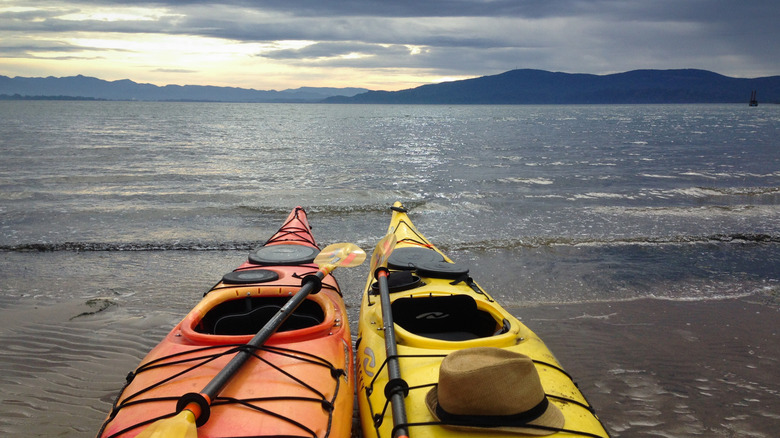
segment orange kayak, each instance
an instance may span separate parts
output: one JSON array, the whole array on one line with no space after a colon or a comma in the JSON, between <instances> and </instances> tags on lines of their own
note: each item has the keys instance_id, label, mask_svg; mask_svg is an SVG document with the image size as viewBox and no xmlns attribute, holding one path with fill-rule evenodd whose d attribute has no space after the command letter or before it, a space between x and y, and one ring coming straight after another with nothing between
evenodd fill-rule
<instances>
[{"instance_id":1,"label":"orange kayak","mask_svg":"<svg viewBox=\"0 0 780 438\"><path fill-rule=\"evenodd\" d=\"M234 271L225 275L188 314L144 359L128 379L99 433L98 437L133 437L143 431L148 425L176 415L179 399L186 394L196 392L208 384L301 287L302 279L318 270L313 262L320 250L311 233L305 211L297 206L276 234ZM299 437L350 437L354 394L351 339L345 306L336 279L328 274L322 281L321 291L306 298L262 347L255 351L212 401L208 418L197 430L198 437L237 437L276 436Z\"/></svg>"}]
</instances>

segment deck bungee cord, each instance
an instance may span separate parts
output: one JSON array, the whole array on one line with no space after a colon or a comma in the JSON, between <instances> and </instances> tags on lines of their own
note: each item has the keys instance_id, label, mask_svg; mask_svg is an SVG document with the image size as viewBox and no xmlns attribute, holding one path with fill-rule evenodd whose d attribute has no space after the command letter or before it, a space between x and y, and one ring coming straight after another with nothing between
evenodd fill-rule
<instances>
[{"instance_id":1,"label":"deck bungee cord","mask_svg":"<svg viewBox=\"0 0 780 438\"><path fill-rule=\"evenodd\" d=\"M227 397L218 397L213 401L212 406L231 404L240 404L263 413L298 426L316 436L312 431L293 419L273 412L255 404L259 402L280 401L306 401L321 404L324 410L333 412L333 403L340 390L341 377L346 376L346 370L336 367L324 358L299 350L270 346L251 347L246 344L232 344L210 346L160 357L139 367L128 374L125 385L120 392L121 395L126 388L139 374L157 369L195 362L192 366L141 389L123 399L122 404L113 404L109 417L104 423L98 435L102 434L104 428L123 408L148 403L175 400L179 397L157 397L134 400L143 394L174 379L181 377L221 357L233 355L241 351L251 351L254 358L264 363L317 396L308 398L287 396L246 398L242 399ZM256 352L264 352L327 368L334 382L332 399L327 399L323 393L299 378L284 370L260 355ZM174 412L158 416L153 419L137 423L109 436L115 437L132 430L175 415ZM211 354L200 354L213 350L222 350Z\"/></svg>"},{"instance_id":2,"label":"deck bungee cord","mask_svg":"<svg viewBox=\"0 0 780 438\"><path fill-rule=\"evenodd\" d=\"M404 220L400 220L396 229L400 228L402 225L409 231L414 234L417 238L404 238L397 241L397 243L408 243L439 252L425 237L420 234L412 224ZM478 294L483 295L488 301L493 302L493 298L477 285L473 278L465 274L457 278L453 279L452 285L456 285L460 282L464 282ZM391 210L405 213L408 211L404 208L391 207Z\"/></svg>"},{"instance_id":3,"label":"deck bungee cord","mask_svg":"<svg viewBox=\"0 0 780 438\"><path fill-rule=\"evenodd\" d=\"M425 355L398 355L391 357L387 357L380 365L374 377L365 388L367 395L373 394L374 389L374 385L387 365L389 361L396 359L429 358L443 358L447 356L446 354L429 354ZM380 427L383 423L385 415L391 403L390 397L385 397L383 405L381 410L374 410L373 403L369 403L371 410L371 417L374 418L374 425L378 432ZM543 426L528 425L523 427L539 428L541 430L549 430L557 432L564 432L581 436L597 438L604 438L604 435L599 435L584 431L580 431L561 428L551 428ZM546 397L551 398L567 403L572 403L585 409L592 413L596 413L592 406L569 397L565 397L561 395L545 393ZM444 421L434 421L430 422L422 422L414 423L394 424L393 433L398 429L413 427L437 425L452 425L457 423L451 423ZM553 364L533 359L533 363L553 369L563 374L571 380L571 376L562 368ZM429 383L412 386L405 385L406 392L434 387L438 383ZM385 387L384 394L388 395L388 391Z\"/></svg>"},{"instance_id":4,"label":"deck bungee cord","mask_svg":"<svg viewBox=\"0 0 780 438\"><path fill-rule=\"evenodd\" d=\"M275 234L272 238L265 242L264 246L274 243L289 242L305 242L319 249L319 247L311 236L310 230L310 226L308 230L304 227L291 225L293 223L306 223L301 218L302 212L305 216L305 210L301 207L296 207L290 217L282 226L279 233ZM290 240L289 236L294 236L294 238Z\"/></svg>"}]
</instances>

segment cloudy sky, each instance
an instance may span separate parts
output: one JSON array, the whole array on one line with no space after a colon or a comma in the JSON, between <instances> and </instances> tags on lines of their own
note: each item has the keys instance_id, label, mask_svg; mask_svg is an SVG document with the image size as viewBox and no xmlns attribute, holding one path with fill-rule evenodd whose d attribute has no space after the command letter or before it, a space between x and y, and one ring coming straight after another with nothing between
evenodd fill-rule
<instances>
[{"instance_id":1,"label":"cloudy sky","mask_svg":"<svg viewBox=\"0 0 780 438\"><path fill-rule=\"evenodd\" d=\"M110 80L126 79L152 84L196 84L279 90L304 86L363 87L371 89L396 90L434 82L495 74L519 67L576 73L606 74L637 69L701 68L736 77L780 76L780 0L274 0L264 1L234 0L212 1L200 0L120 1L98 0L0 0L0 75L29 77L85 75Z\"/></svg>"}]
</instances>

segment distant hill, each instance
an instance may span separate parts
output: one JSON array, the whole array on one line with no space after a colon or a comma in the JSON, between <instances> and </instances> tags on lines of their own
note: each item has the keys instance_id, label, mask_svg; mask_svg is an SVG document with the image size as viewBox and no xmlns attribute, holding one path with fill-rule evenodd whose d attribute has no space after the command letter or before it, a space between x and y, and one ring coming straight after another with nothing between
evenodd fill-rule
<instances>
[{"instance_id":1,"label":"distant hill","mask_svg":"<svg viewBox=\"0 0 780 438\"><path fill-rule=\"evenodd\" d=\"M495 75L465 80L426 85L394 92L369 90L362 88L327 88L305 87L280 91L193 85L165 85L140 84L129 80L108 81L85 76L34 78L0 76L0 99L114 100L251 102L421 104L641 104L664 103L747 103L752 90L757 90L759 103L780 103L780 76L746 79L729 77L708 71L691 69L675 70L639 70L607 75L575 74L526 69L519 69Z\"/></svg>"},{"instance_id":2,"label":"distant hill","mask_svg":"<svg viewBox=\"0 0 780 438\"><path fill-rule=\"evenodd\" d=\"M38 99L42 98L92 100L185 101L253 102L318 102L333 96L352 96L369 90L362 88L325 88L305 87L280 91L269 91L228 87L185 85L167 85L162 87L150 84L141 84L128 80L107 81L95 78L78 75L79 76L56 78L58 77L37 78L0 76L0 96L7 98L19 98Z\"/></svg>"},{"instance_id":3,"label":"distant hill","mask_svg":"<svg viewBox=\"0 0 780 438\"><path fill-rule=\"evenodd\" d=\"M371 91L350 97L331 97L324 101L330 103L434 104L643 104L668 103L749 103L751 90L757 90L759 103L780 103L780 76L749 79L734 78L707 71L691 69L675 70L640 70L608 75L574 74L526 69L519 69L496 75L458 81L427 85L395 92Z\"/></svg>"}]
</instances>

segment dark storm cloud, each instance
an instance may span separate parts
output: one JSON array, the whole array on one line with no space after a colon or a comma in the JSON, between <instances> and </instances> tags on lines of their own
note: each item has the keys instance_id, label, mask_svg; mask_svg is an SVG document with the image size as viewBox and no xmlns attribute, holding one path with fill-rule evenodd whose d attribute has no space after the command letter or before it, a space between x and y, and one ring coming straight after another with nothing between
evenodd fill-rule
<instances>
[{"instance_id":1,"label":"dark storm cloud","mask_svg":"<svg viewBox=\"0 0 780 438\"><path fill-rule=\"evenodd\" d=\"M235 10L253 10L279 13L290 16L307 17L348 17L352 16L409 18L416 17L513 17L534 19L556 17L603 17L618 20L653 20L662 21L678 19L703 22L738 19L742 21L750 21L765 18L768 12L776 17L779 7L766 0L745 0L738 2L731 0L496 0L378 0L347 0L333 1L311 0L273 0L269 1L231 0L216 2L212 0L133 0L127 1L83 0L75 2L66 2L50 0L30 3L60 7L64 4L107 7L120 6L163 7L175 11L180 8L199 7L206 9L219 6Z\"/></svg>"},{"instance_id":2,"label":"dark storm cloud","mask_svg":"<svg viewBox=\"0 0 780 438\"><path fill-rule=\"evenodd\" d=\"M191 0L143 1L100 1L58 2L30 2L48 7L40 10L0 13L0 35L18 32L96 32L160 34L202 36L247 42L270 42L284 40L312 41L316 44L302 49L263 53L266 58L321 65L347 65L358 67L430 68L448 74L475 75L522 67L578 72L601 73L643 68L705 68L728 74L747 76L780 72L780 3L772 1L694 0L430 0L357 0L335 1L309 0L273 0L267 1L231 0L219 2ZM99 6L136 6L164 11L152 20L124 20L116 21L63 19L63 14Z\"/></svg>"},{"instance_id":3,"label":"dark storm cloud","mask_svg":"<svg viewBox=\"0 0 780 438\"><path fill-rule=\"evenodd\" d=\"M192 7L211 7L219 5L238 10L259 10L303 17L345 17L352 16L397 17L403 18L414 17L517 16L536 18L547 16L558 16L567 11L574 11L595 3L621 3L613 1L549 0L398 0L391 1L364 0L344 0L334 1L312 0L275 0L265 1L243 0L229 0L217 2L210 0L169 0L165 1L145 0L114 1L102 0L82 0L69 3L97 7L126 6L163 7L172 9ZM52 0L35 2L39 5L61 6L63 2Z\"/></svg>"},{"instance_id":4,"label":"dark storm cloud","mask_svg":"<svg viewBox=\"0 0 780 438\"><path fill-rule=\"evenodd\" d=\"M417 69L434 70L446 75L464 74L477 75L487 72L497 72L504 67L504 60L517 57L524 51L516 48L465 50L461 47L426 47L419 49L404 45L388 45L338 42L336 43L318 43L299 49L288 49L275 51L262 55L266 58L284 61L291 64L379 69L398 67ZM468 66L476 66L470 71ZM495 63L494 59L503 60Z\"/></svg>"},{"instance_id":5,"label":"dark storm cloud","mask_svg":"<svg viewBox=\"0 0 780 438\"><path fill-rule=\"evenodd\" d=\"M50 59L74 59L79 57L73 56L65 56L65 54L81 52L85 49L80 46L57 41L39 41L17 38L11 38L9 39L0 40L0 57L5 58L28 58L33 56L29 53L36 52L45 52L55 54L64 54L59 56L50 57Z\"/></svg>"}]
</instances>

